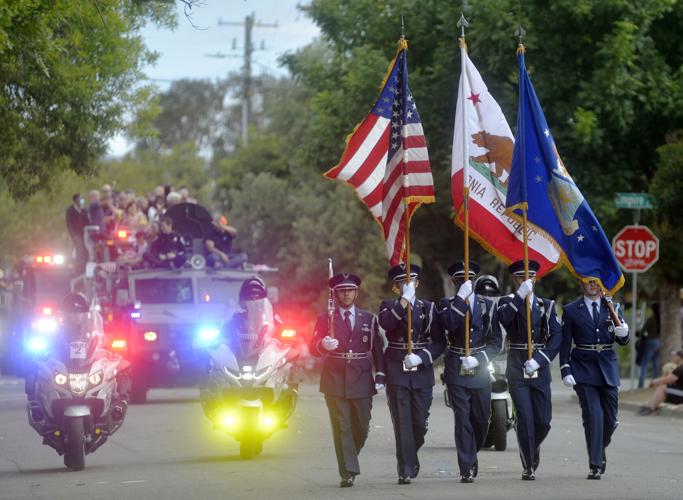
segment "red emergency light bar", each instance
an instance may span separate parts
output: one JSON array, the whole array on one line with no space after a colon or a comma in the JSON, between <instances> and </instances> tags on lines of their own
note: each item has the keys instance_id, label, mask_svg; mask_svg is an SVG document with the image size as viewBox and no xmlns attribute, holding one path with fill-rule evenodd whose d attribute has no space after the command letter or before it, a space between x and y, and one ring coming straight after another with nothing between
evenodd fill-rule
<instances>
[{"instance_id":1,"label":"red emergency light bar","mask_svg":"<svg viewBox=\"0 0 683 500\"><path fill-rule=\"evenodd\" d=\"M25 257L25 262L37 264L58 265L64 264L65 260L63 255L39 255L37 256L31 256Z\"/></svg>"}]
</instances>

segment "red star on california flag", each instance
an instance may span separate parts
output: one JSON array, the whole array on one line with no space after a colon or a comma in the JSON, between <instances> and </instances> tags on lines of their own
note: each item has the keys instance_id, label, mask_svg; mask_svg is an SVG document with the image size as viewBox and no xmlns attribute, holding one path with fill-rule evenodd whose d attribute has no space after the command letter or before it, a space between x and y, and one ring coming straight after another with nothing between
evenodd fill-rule
<instances>
[{"instance_id":1,"label":"red star on california flag","mask_svg":"<svg viewBox=\"0 0 683 500\"><path fill-rule=\"evenodd\" d=\"M471 100L474 106L475 105L481 102L480 97L479 99L480 94L471 93L471 94L467 99Z\"/></svg>"}]
</instances>

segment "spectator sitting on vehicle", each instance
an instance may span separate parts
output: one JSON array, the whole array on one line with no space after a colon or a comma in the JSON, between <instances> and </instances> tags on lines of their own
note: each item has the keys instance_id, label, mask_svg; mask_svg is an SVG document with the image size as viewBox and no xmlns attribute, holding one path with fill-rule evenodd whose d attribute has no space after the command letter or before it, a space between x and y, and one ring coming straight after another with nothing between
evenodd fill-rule
<instances>
[{"instance_id":1,"label":"spectator sitting on vehicle","mask_svg":"<svg viewBox=\"0 0 683 500\"><path fill-rule=\"evenodd\" d=\"M179 192L171 191L166 197L166 206L167 210L171 208L174 205L178 204L182 202L182 197Z\"/></svg>"},{"instance_id":2,"label":"spectator sitting on vehicle","mask_svg":"<svg viewBox=\"0 0 683 500\"><path fill-rule=\"evenodd\" d=\"M163 196L157 195L154 199L153 204L149 208L147 213L149 222L158 224L160 218L165 212L165 200Z\"/></svg>"},{"instance_id":3,"label":"spectator sitting on vehicle","mask_svg":"<svg viewBox=\"0 0 683 500\"><path fill-rule=\"evenodd\" d=\"M683 403L683 349L671 353L676 367L671 373L657 378L652 381L650 386L656 388L647 405L642 407L639 413L641 415L649 415L656 414L660 404L664 402L678 405Z\"/></svg>"},{"instance_id":4,"label":"spectator sitting on vehicle","mask_svg":"<svg viewBox=\"0 0 683 500\"><path fill-rule=\"evenodd\" d=\"M147 225L147 220L144 214L139 211L137 203L134 200L128 203L123 221L123 226L127 228L130 231L134 233L145 230Z\"/></svg>"},{"instance_id":5,"label":"spectator sitting on vehicle","mask_svg":"<svg viewBox=\"0 0 683 500\"><path fill-rule=\"evenodd\" d=\"M223 268L239 268L246 260L247 256L243 253L233 253L232 248L232 242L237 234L236 229L232 226L228 225L228 219L221 215L216 217L213 223L213 229L205 239L206 257L207 266L216 269Z\"/></svg>"},{"instance_id":6,"label":"spectator sitting on vehicle","mask_svg":"<svg viewBox=\"0 0 683 500\"><path fill-rule=\"evenodd\" d=\"M173 220L169 217L165 216L160 219L160 232L156 240L151 243L150 250L144 253L144 259L154 267L167 268L180 268L184 265L186 258L184 246L180 236L173 230Z\"/></svg>"}]
</instances>

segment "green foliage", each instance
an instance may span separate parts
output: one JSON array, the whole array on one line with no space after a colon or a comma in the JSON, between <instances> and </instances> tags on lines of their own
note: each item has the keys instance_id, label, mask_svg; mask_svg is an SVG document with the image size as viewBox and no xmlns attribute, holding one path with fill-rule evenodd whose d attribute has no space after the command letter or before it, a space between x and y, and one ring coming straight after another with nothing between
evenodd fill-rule
<instances>
[{"instance_id":1,"label":"green foliage","mask_svg":"<svg viewBox=\"0 0 683 500\"><path fill-rule=\"evenodd\" d=\"M148 19L170 27L173 22L173 5L135 1L103 0L94 1L2 0L0 4L0 137L0 178L13 197L24 197L38 189L47 187L59 173L69 169L82 175L93 174L97 160L106 150L107 140L117 131L123 129L123 116L144 106L148 90L136 84L143 78L140 67L154 59L154 55L146 50L138 31Z\"/></svg>"}]
</instances>

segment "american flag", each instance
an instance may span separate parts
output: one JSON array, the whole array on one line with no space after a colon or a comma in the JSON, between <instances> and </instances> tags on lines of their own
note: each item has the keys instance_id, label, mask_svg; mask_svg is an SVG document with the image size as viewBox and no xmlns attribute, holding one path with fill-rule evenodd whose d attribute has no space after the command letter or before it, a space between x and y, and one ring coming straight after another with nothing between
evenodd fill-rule
<instances>
[{"instance_id":1,"label":"american flag","mask_svg":"<svg viewBox=\"0 0 683 500\"><path fill-rule=\"evenodd\" d=\"M390 66L378 99L370 112L347 139L347 146L339 164L324 174L329 178L343 180L354 187L358 195L382 227L388 257L392 266L404 260L406 227L405 220L405 211L407 203L409 219L421 204L435 202L434 187L425 139L415 102L408 86L408 73L406 61L407 44L403 39L396 56Z\"/></svg>"}]
</instances>

